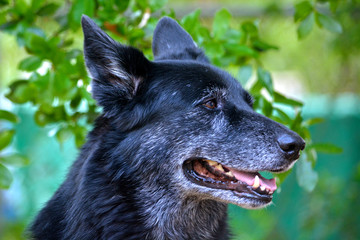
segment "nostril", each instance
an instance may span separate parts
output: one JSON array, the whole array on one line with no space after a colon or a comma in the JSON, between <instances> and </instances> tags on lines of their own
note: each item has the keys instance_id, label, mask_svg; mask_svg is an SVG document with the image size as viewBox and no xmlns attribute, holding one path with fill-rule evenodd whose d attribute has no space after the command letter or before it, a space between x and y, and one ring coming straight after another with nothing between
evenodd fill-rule
<instances>
[{"instance_id":1,"label":"nostril","mask_svg":"<svg viewBox=\"0 0 360 240\"><path fill-rule=\"evenodd\" d=\"M303 139L298 136L289 135L287 134L282 134L277 140L277 142L282 151L284 152L289 160L293 160L293 159L298 157L300 150L303 150L305 146L305 143Z\"/></svg>"},{"instance_id":2,"label":"nostril","mask_svg":"<svg viewBox=\"0 0 360 240\"><path fill-rule=\"evenodd\" d=\"M294 151L296 147L297 146L293 143L284 143L280 144L281 149L286 152Z\"/></svg>"}]
</instances>

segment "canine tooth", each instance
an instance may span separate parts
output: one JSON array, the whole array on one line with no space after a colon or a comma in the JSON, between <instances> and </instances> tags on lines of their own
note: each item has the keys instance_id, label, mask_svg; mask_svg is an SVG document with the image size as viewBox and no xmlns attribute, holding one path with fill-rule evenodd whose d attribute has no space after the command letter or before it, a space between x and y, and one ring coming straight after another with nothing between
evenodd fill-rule
<instances>
[{"instance_id":1,"label":"canine tooth","mask_svg":"<svg viewBox=\"0 0 360 240\"><path fill-rule=\"evenodd\" d=\"M218 163L214 161L210 160L206 160L209 164L210 166L214 166L218 165Z\"/></svg>"},{"instance_id":2,"label":"canine tooth","mask_svg":"<svg viewBox=\"0 0 360 240\"><path fill-rule=\"evenodd\" d=\"M221 164L219 164L215 166L215 168L223 172L224 172L224 170Z\"/></svg>"},{"instance_id":3,"label":"canine tooth","mask_svg":"<svg viewBox=\"0 0 360 240\"><path fill-rule=\"evenodd\" d=\"M233 173L230 171L229 172L225 172L225 174L231 177L234 177Z\"/></svg>"},{"instance_id":4,"label":"canine tooth","mask_svg":"<svg viewBox=\"0 0 360 240\"><path fill-rule=\"evenodd\" d=\"M263 191L265 190L265 186L260 186L260 190Z\"/></svg>"},{"instance_id":5,"label":"canine tooth","mask_svg":"<svg viewBox=\"0 0 360 240\"><path fill-rule=\"evenodd\" d=\"M256 189L257 188L260 186L260 180L258 176L256 175L255 177L254 184L251 186Z\"/></svg>"}]
</instances>

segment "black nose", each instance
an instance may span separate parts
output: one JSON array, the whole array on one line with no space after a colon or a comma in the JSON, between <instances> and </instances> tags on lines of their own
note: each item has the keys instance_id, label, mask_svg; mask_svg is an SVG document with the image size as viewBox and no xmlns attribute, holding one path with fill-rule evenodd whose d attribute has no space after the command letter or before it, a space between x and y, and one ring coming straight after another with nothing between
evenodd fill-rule
<instances>
[{"instance_id":1,"label":"black nose","mask_svg":"<svg viewBox=\"0 0 360 240\"><path fill-rule=\"evenodd\" d=\"M277 142L281 150L282 150L285 155L286 159L291 160L295 160L299 158L300 150L303 150L305 147L305 142L301 137L297 135L284 134L279 137L278 136Z\"/></svg>"}]
</instances>

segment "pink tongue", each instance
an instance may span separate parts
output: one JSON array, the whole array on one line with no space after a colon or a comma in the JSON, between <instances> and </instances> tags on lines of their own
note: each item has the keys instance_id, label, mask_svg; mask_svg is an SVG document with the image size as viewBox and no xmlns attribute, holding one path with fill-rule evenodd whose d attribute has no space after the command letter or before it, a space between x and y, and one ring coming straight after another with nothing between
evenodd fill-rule
<instances>
[{"instance_id":1,"label":"pink tongue","mask_svg":"<svg viewBox=\"0 0 360 240\"><path fill-rule=\"evenodd\" d=\"M271 190L269 191L274 191L277 189L276 182L275 178L269 179L267 179L263 177L258 173L251 173L238 171L234 169L231 169L231 171L234 175L237 180L244 182L250 186L252 186L253 185L255 180L255 176L258 175L260 182L260 186L265 186L265 188Z\"/></svg>"}]
</instances>

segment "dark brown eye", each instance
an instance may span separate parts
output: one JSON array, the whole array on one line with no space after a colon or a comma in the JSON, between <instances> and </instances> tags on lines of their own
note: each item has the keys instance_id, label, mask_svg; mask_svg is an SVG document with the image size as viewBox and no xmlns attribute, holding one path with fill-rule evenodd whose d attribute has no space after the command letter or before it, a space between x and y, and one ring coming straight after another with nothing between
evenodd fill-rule
<instances>
[{"instance_id":1,"label":"dark brown eye","mask_svg":"<svg viewBox=\"0 0 360 240\"><path fill-rule=\"evenodd\" d=\"M213 109L217 108L217 101L214 99L212 99L207 101L203 104L206 108Z\"/></svg>"}]
</instances>

